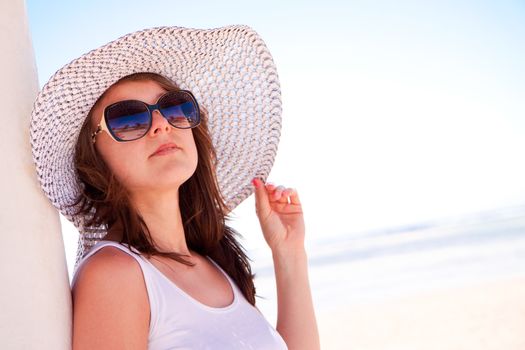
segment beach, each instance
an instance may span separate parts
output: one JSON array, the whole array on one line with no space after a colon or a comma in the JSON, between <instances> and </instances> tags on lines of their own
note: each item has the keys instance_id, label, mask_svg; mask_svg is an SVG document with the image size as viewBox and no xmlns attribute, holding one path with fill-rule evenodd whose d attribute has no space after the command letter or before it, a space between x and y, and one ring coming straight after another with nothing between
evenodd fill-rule
<instances>
[{"instance_id":1,"label":"beach","mask_svg":"<svg viewBox=\"0 0 525 350\"><path fill-rule=\"evenodd\" d=\"M525 217L523 208L511 208L457 219L358 235L342 236L311 247L309 258L309 276L321 341L322 349L381 350L441 349L452 350L489 350L494 349L503 350L525 349ZM256 268L258 293L266 298L258 301L258 305L274 325L277 317L275 284L271 265L267 263Z\"/></svg>"},{"instance_id":2,"label":"beach","mask_svg":"<svg viewBox=\"0 0 525 350\"><path fill-rule=\"evenodd\" d=\"M514 277L474 283L466 286L435 289L378 301L351 304L336 308L324 309L317 314L322 349L380 350L431 350L435 349L460 350L474 349L479 350L525 350L525 277Z\"/></svg>"}]
</instances>

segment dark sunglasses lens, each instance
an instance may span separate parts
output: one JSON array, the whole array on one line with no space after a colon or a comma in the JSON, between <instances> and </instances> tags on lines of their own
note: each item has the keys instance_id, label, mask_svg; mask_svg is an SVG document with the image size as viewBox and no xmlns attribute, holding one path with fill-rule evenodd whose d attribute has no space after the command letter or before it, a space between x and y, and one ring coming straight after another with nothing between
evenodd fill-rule
<instances>
[{"instance_id":1,"label":"dark sunglasses lens","mask_svg":"<svg viewBox=\"0 0 525 350\"><path fill-rule=\"evenodd\" d=\"M182 92L175 92L166 94L159 103L159 109L169 123L178 128L190 128L196 126L199 122L200 118L198 108L195 101L191 97L189 94Z\"/></svg>"},{"instance_id":2,"label":"dark sunglasses lens","mask_svg":"<svg viewBox=\"0 0 525 350\"><path fill-rule=\"evenodd\" d=\"M150 124L149 112L146 106L138 101L123 101L110 106L106 110L106 122L112 134L119 140L128 141L134 140L144 136L148 129Z\"/></svg>"}]
</instances>

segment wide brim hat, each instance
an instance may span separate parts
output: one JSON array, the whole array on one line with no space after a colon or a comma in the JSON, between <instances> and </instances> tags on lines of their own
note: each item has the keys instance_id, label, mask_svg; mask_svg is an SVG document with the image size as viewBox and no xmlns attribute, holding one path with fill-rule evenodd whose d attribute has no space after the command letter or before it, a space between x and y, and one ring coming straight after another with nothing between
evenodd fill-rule
<instances>
[{"instance_id":1,"label":"wide brim hat","mask_svg":"<svg viewBox=\"0 0 525 350\"><path fill-rule=\"evenodd\" d=\"M137 72L154 72L165 76L173 81L182 89L191 90L200 105L205 107L208 112L208 122L213 144L217 152L216 172L220 190L230 211L253 193L252 178L258 177L266 181L275 159L281 132L281 117L282 113L280 83L273 59L264 41L251 27L244 25L231 25L218 28L206 29L187 28L174 26L157 27L138 31L125 35L85 54L67 64L56 72L42 88L35 101L30 122L30 139L38 180L45 194L64 217L73 223L80 233L75 264L75 268L91 247L106 236L106 226L85 226L87 218L81 215L73 215L77 207L68 208L81 192L82 187L74 163L74 150L83 121L98 98L104 91L122 77Z\"/></svg>"}]
</instances>

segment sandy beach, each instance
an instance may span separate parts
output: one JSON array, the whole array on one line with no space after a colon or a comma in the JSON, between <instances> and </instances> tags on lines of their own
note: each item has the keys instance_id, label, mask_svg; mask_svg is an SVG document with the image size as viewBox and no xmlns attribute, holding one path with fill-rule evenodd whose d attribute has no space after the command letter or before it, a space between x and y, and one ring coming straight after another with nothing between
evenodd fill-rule
<instances>
[{"instance_id":1,"label":"sandy beach","mask_svg":"<svg viewBox=\"0 0 525 350\"><path fill-rule=\"evenodd\" d=\"M467 286L436 289L373 302L348 304L337 309L325 309L317 313L322 349L380 350L434 350L464 350L468 349L485 350L525 350L525 277L510 278L474 283Z\"/></svg>"},{"instance_id":2,"label":"sandy beach","mask_svg":"<svg viewBox=\"0 0 525 350\"><path fill-rule=\"evenodd\" d=\"M522 210L509 212L503 211L489 215L427 225L416 229L367 234L359 237L344 236L323 245L317 245L309 260L310 265L309 274L321 341L322 349L367 350L434 350L510 350L525 349L525 222ZM259 306L275 325L277 311L274 278L271 272L271 265L258 269L257 291L267 299L258 300Z\"/></svg>"}]
</instances>

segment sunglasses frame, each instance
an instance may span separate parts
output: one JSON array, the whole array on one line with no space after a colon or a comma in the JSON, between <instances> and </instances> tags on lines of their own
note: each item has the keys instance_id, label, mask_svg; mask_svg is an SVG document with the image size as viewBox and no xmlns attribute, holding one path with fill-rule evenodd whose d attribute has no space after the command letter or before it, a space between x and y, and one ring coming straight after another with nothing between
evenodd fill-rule
<instances>
[{"instance_id":1,"label":"sunglasses frame","mask_svg":"<svg viewBox=\"0 0 525 350\"><path fill-rule=\"evenodd\" d=\"M194 95L188 90L179 89L181 90L174 90L168 91L162 95L157 99L156 103L151 105L139 100L124 100L118 101L109 105L105 107L102 113L101 120L97 126L97 130L91 134L93 145L96 141L96 137L100 132L104 131L115 141L120 143L123 142L130 142L138 140L144 137L149 131L152 125L152 121L153 117L152 114L154 110L158 110L161 115L166 119L167 119L164 115L159 108L159 102L166 96L170 94L177 93L182 93L187 95L194 103L196 107L197 117L198 122L194 125L187 128L183 128L175 126L168 121L169 124L174 127L180 129L187 129L197 127L200 123L201 120L200 115L200 109L196 99ZM121 140L117 138L107 126L106 117L106 110L110 107L127 101L139 102L146 106L149 114L149 125L143 136L136 139L130 140Z\"/></svg>"}]
</instances>

